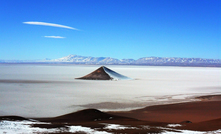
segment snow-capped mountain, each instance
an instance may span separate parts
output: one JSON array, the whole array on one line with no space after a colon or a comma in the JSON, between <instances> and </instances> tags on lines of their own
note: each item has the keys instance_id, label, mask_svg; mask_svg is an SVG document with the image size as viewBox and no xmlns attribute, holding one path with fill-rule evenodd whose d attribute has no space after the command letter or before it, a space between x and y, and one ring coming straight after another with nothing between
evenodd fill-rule
<instances>
[{"instance_id":1,"label":"snow-capped mountain","mask_svg":"<svg viewBox=\"0 0 221 134\"><path fill-rule=\"evenodd\" d=\"M71 55L57 59L51 60L51 62L66 62L70 63L70 62L74 63L89 64L127 64L134 63L135 60L133 59L123 59L121 60L109 57L91 57L75 55Z\"/></svg>"},{"instance_id":2,"label":"snow-capped mountain","mask_svg":"<svg viewBox=\"0 0 221 134\"><path fill-rule=\"evenodd\" d=\"M221 66L221 59L211 59L193 58L180 58L170 57L172 58L164 57L148 57L140 58L136 60L132 59L117 59L109 57L91 57L75 55L71 55L57 59L51 60L51 62L64 62L80 64L124 64L143 65L195 65L202 65L200 66L208 65L212 65Z\"/></svg>"},{"instance_id":3,"label":"snow-capped mountain","mask_svg":"<svg viewBox=\"0 0 221 134\"><path fill-rule=\"evenodd\" d=\"M27 61L11 60L12 61L4 60L0 60L0 63L45 63L61 63L80 64L99 64L106 65L110 64L119 65L155 65L178 66L212 66L221 67L221 59L212 59L192 58L186 58L166 57L146 57L140 58L136 60L132 59L119 59L108 57L96 57L86 56L72 55L68 55L68 56L56 59L51 59L53 60L48 59L38 60Z\"/></svg>"},{"instance_id":4,"label":"snow-capped mountain","mask_svg":"<svg viewBox=\"0 0 221 134\"><path fill-rule=\"evenodd\" d=\"M210 59L194 58L170 58L164 57L166 58L160 57L143 57L145 58L141 58L135 61L137 64L141 64L156 63L161 63L159 64L168 63L174 64L176 63L191 64L212 64L214 63L221 64L221 60L219 59Z\"/></svg>"}]
</instances>

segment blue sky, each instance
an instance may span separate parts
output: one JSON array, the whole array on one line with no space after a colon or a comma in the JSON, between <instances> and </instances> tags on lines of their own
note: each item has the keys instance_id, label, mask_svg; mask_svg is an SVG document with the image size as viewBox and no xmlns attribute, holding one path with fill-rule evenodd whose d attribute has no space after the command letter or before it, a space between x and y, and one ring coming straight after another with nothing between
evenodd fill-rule
<instances>
[{"instance_id":1,"label":"blue sky","mask_svg":"<svg viewBox=\"0 0 221 134\"><path fill-rule=\"evenodd\" d=\"M11 60L16 59L20 60L39 59L49 58L52 59L63 57L70 54L74 54L86 56L120 58L118 59L128 58L139 59L137 58L154 56L159 57L182 57L209 58L221 59L221 37L220 33L221 27L220 21L221 15L221 0L1 0L0 3L0 59Z\"/></svg>"}]
</instances>

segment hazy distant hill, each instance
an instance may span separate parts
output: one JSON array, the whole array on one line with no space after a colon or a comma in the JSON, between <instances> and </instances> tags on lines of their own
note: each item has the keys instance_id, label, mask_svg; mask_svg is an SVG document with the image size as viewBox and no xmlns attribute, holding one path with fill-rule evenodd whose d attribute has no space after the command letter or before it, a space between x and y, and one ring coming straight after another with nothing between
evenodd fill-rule
<instances>
[{"instance_id":1,"label":"hazy distant hill","mask_svg":"<svg viewBox=\"0 0 221 134\"><path fill-rule=\"evenodd\" d=\"M171 66L212 66L221 67L221 59L212 59L192 58L183 58L169 57L171 58L165 57L146 57L140 58L136 60L132 59L117 59L109 57L96 57L86 56L72 55L68 55L68 56L57 59L55 59L49 60L51 59L37 60L24 61L18 60L0 60L1 63L60 63L79 64L95 64L110 65L108 64L117 65L152 65Z\"/></svg>"}]
</instances>

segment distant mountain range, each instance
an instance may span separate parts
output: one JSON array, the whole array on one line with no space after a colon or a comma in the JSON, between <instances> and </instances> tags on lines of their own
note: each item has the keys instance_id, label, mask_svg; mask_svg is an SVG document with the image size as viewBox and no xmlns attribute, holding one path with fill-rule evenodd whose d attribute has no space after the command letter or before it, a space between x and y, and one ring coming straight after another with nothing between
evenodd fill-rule
<instances>
[{"instance_id":1,"label":"distant mountain range","mask_svg":"<svg viewBox=\"0 0 221 134\"><path fill-rule=\"evenodd\" d=\"M86 56L72 55L68 55L68 56L57 59L53 59L35 60L0 60L0 63L57 63L76 64L89 64L108 65L148 65L167 66L208 66L221 67L221 59L213 59L193 58L183 58L169 57L171 58L165 57L146 57L140 58L136 60L132 59L119 59L108 57L96 57Z\"/></svg>"}]
</instances>

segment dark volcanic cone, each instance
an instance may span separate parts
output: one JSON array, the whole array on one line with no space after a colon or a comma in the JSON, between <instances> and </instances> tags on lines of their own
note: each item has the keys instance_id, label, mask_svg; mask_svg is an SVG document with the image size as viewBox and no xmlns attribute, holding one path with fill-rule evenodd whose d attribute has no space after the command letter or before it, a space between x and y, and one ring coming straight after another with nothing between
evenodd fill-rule
<instances>
[{"instance_id":1,"label":"dark volcanic cone","mask_svg":"<svg viewBox=\"0 0 221 134\"><path fill-rule=\"evenodd\" d=\"M91 73L85 76L84 76L76 79L81 79L96 80L111 80L111 77L104 71L103 67L101 67Z\"/></svg>"},{"instance_id":2,"label":"dark volcanic cone","mask_svg":"<svg viewBox=\"0 0 221 134\"><path fill-rule=\"evenodd\" d=\"M128 79L132 79L128 77L127 77L116 72L104 66L101 67L89 74L85 76L78 78L75 79L79 79L92 80L119 80Z\"/></svg>"}]
</instances>

